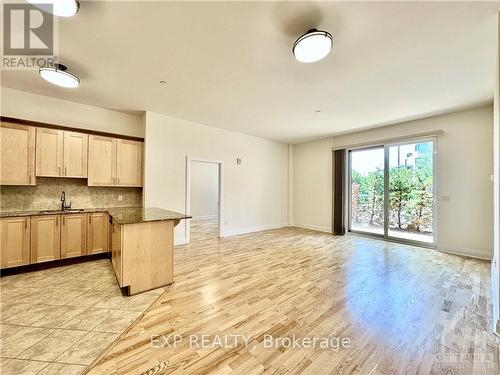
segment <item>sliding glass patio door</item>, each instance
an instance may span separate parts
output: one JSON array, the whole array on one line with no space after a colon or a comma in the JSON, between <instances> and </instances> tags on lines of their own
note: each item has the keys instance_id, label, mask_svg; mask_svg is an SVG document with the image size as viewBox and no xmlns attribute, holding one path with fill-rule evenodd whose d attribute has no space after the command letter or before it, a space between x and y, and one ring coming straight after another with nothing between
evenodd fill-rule
<instances>
[{"instance_id":1,"label":"sliding glass patio door","mask_svg":"<svg viewBox=\"0 0 500 375\"><path fill-rule=\"evenodd\" d=\"M381 236L396 241L431 245L436 244L435 222L436 213L434 196L435 192L435 151L436 143L434 139L389 144L365 149L349 150L349 231Z\"/></svg>"},{"instance_id":2,"label":"sliding glass patio door","mask_svg":"<svg viewBox=\"0 0 500 375\"><path fill-rule=\"evenodd\" d=\"M353 150L349 152L350 188L350 230L358 232L379 235L384 235L384 222L385 218L384 213L384 147L375 147L370 149Z\"/></svg>"}]
</instances>

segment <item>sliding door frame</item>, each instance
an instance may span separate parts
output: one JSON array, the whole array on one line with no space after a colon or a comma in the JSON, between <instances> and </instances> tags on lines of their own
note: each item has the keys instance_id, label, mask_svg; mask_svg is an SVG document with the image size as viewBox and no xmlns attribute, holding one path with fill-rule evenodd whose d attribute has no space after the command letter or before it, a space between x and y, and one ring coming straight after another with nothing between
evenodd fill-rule
<instances>
[{"instance_id":1,"label":"sliding door frame","mask_svg":"<svg viewBox=\"0 0 500 375\"><path fill-rule=\"evenodd\" d=\"M347 189L347 226L348 232L359 235L375 238L381 238L387 241L407 244L426 248L437 249L438 237L437 219L438 215L437 208L438 186L437 155L438 157L438 139L436 135L429 135L431 136L416 137L386 142L375 143L372 145L365 145L346 149L347 165L346 175ZM425 142L432 142L433 146L433 161L433 203L432 208L433 212L432 216L433 236L433 241L432 243L389 236L389 177L389 147L417 143L423 143ZM370 233L357 230L352 230L351 224L352 192L352 161L351 152L374 149L380 149L384 149L384 234Z\"/></svg>"}]
</instances>

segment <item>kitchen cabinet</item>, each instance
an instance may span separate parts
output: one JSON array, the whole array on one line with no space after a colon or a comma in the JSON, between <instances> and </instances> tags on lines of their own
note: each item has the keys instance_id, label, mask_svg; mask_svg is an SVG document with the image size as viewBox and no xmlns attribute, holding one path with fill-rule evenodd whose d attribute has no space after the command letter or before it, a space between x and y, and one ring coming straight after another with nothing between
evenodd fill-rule
<instances>
[{"instance_id":1,"label":"kitchen cabinet","mask_svg":"<svg viewBox=\"0 0 500 375\"><path fill-rule=\"evenodd\" d=\"M96 213L88 213L87 238L87 255L108 252L109 248L109 238L108 234L109 220L108 214L103 212Z\"/></svg>"},{"instance_id":2,"label":"kitchen cabinet","mask_svg":"<svg viewBox=\"0 0 500 375\"><path fill-rule=\"evenodd\" d=\"M143 142L134 141L122 139L117 139L117 177L116 184L119 186L139 187L143 185L142 166Z\"/></svg>"},{"instance_id":3,"label":"kitchen cabinet","mask_svg":"<svg viewBox=\"0 0 500 375\"><path fill-rule=\"evenodd\" d=\"M37 128L36 141L36 176L45 177L58 177L62 176L63 160L63 145L64 135L62 130L42 128Z\"/></svg>"},{"instance_id":4,"label":"kitchen cabinet","mask_svg":"<svg viewBox=\"0 0 500 375\"><path fill-rule=\"evenodd\" d=\"M31 263L38 263L48 261L56 260L61 258L60 237L60 222L61 220L60 215L40 215L40 216L31 216Z\"/></svg>"},{"instance_id":5,"label":"kitchen cabinet","mask_svg":"<svg viewBox=\"0 0 500 375\"><path fill-rule=\"evenodd\" d=\"M143 187L143 172L142 162L143 156L143 142L113 138L95 135L90 135L89 140L88 186L112 186Z\"/></svg>"},{"instance_id":6,"label":"kitchen cabinet","mask_svg":"<svg viewBox=\"0 0 500 375\"><path fill-rule=\"evenodd\" d=\"M0 122L0 185L35 185L35 127L25 125L6 122Z\"/></svg>"},{"instance_id":7,"label":"kitchen cabinet","mask_svg":"<svg viewBox=\"0 0 500 375\"><path fill-rule=\"evenodd\" d=\"M63 159L64 163L64 176L74 178L87 178L88 173L87 166L88 142L88 134L80 133L78 132L64 131L64 155Z\"/></svg>"},{"instance_id":8,"label":"kitchen cabinet","mask_svg":"<svg viewBox=\"0 0 500 375\"><path fill-rule=\"evenodd\" d=\"M36 142L36 175L40 177L62 177L83 178L87 178L87 160L88 134L38 127L37 129Z\"/></svg>"},{"instance_id":9,"label":"kitchen cabinet","mask_svg":"<svg viewBox=\"0 0 500 375\"><path fill-rule=\"evenodd\" d=\"M61 258L68 258L86 255L87 224L87 214L83 213L79 214L67 214L61 215Z\"/></svg>"},{"instance_id":10,"label":"kitchen cabinet","mask_svg":"<svg viewBox=\"0 0 500 375\"><path fill-rule=\"evenodd\" d=\"M116 179L116 151L117 141L115 138L93 135L89 135L89 142L88 173L88 186L114 186Z\"/></svg>"},{"instance_id":11,"label":"kitchen cabinet","mask_svg":"<svg viewBox=\"0 0 500 375\"><path fill-rule=\"evenodd\" d=\"M10 218L4 218L0 219L1 250L0 255L0 263L2 269L29 264L30 262L30 217L14 217Z\"/></svg>"}]
</instances>

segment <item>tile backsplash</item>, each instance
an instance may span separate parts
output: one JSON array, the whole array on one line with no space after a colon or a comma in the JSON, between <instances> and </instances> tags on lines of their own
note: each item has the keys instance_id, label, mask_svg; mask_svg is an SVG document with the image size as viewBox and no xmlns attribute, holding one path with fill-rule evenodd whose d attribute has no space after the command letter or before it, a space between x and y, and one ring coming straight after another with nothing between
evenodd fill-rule
<instances>
[{"instance_id":1,"label":"tile backsplash","mask_svg":"<svg viewBox=\"0 0 500 375\"><path fill-rule=\"evenodd\" d=\"M66 201L71 202L73 208L91 208L110 207L133 206L142 206L142 188L108 187L88 187L86 179L52 178L37 178L37 185L33 186L10 186L4 185L0 187L0 210L4 211L47 210L60 208L60 199L61 193L64 189L66 196ZM120 194L122 197L122 201L117 200Z\"/></svg>"}]
</instances>

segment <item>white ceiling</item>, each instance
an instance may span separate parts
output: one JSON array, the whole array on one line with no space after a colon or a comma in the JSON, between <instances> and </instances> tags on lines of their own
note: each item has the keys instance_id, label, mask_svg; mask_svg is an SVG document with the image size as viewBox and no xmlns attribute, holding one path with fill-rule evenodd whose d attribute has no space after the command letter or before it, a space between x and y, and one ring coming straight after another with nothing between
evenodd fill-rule
<instances>
[{"instance_id":1,"label":"white ceiling","mask_svg":"<svg viewBox=\"0 0 500 375\"><path fill-rule=\"evenodd\" d=\"M60 20L60 61L81 78L81 87L76 90L60 89L41 80L36 71L9 71L3 73L2 86L123 111L153 111L209 125L292 143L491 102L493 98L495 71L496 14L500 9L500 2L253 2L84 2L76 17ZM330 31L334 37L334 51L325 59L315 64L300 64L291 55L292 44L299 35L313 27ZM159 85L160 80L168 81L168 85Z\"/></svg>"}]
</instances>

